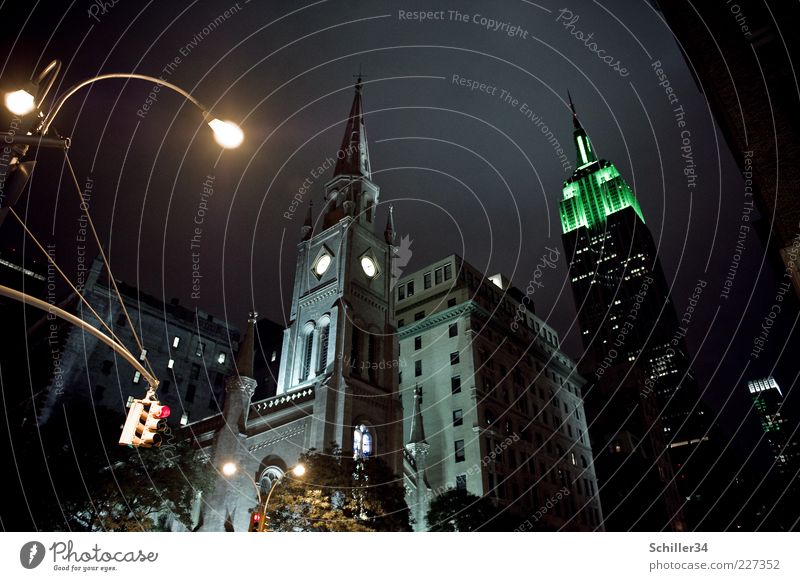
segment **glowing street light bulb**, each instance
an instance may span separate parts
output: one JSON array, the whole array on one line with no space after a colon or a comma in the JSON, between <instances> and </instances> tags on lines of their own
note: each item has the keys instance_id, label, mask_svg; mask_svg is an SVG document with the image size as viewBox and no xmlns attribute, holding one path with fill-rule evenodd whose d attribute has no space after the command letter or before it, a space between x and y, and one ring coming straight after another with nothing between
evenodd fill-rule
<instances>
[{"instance_id":1,"label":"glowing street light bulb","mask_svg":"<svg viewBox=\"0 0 800 581\"><path fill-rule=\"evenodd\" d=\"M225 148L236 148L243 142L244 134L238 125L230 121L223 121L215 118L208 123L209 127L213 130L215 139L219 145Z\"/></svg>"},{"instance_id":2,"label":"glowing street light bulb","mask_svg":"<svg viewBox=\"0 0 800 581\"><path fill-rule=\"evenodd\" d=\"M304 475L306 471L306 469L304 465L303 464L299 464L294 467L292 471L295 476L300 477Z\"/></svg>"},{"instance_id":3,"label":"glowing street light bulb","mask_svg":"<svg viewBox=\"0 0 800 581\"><path fill-rule=\"evenodd\" d=\"M9 111L18 116L26 115L35 109L35 100L34 96L24 89L21 89L16 91L10 92L5 95L5 105Z\"/></svg>"},{"instance_id":4,"label":"glowing street light bulb","mask_svg":"<svg viewBox=\"0 0 800 581\"><path fill-rule=\"evenodd\" d=\"M222 471L225 476L231 476L237 472L237 467L235 463L231 462L228 462L222 466Z\"/></svg>"}]
</instances>

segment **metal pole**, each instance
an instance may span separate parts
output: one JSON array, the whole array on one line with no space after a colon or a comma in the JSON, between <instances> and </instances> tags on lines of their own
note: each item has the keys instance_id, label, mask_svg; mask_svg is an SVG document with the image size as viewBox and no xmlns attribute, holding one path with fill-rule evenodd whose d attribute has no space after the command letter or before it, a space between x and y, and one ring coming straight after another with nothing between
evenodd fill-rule
<instances>
[{"instance_id":1,"label":"metal pole","mask_svg":"<svg viewBox=\"0 0 800 581\"><path fill-rule=\"evenodd\" d=\"M66 311L54 305L11 288L0 285L0 295L31 305L45 311L53 313L57 316L81 328L96 337L120 355L138 371L153 390L157 388L159 381L144 368L136 357L132 354L122 345L88 323Z\"/></svg>"}]
</instances>

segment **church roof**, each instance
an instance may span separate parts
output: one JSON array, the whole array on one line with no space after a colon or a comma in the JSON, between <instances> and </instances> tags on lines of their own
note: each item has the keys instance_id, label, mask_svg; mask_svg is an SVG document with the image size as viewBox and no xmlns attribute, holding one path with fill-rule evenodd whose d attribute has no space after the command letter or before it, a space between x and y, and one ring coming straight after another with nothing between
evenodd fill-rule
<instances>
[{"instance_id":1,"label":"church roof","mask_svg":"<svg viewBox=\"0 0 800 581\"><path fill-rule=\"evenodd\" d=\"M356 82L354 98L340 149L337 155L337 163L334 170L334 177L342 175L359 175L371 180L371 172L367 138L363 116L362 93L362 81L360 76Z\"/></svg>"}]
</instances>

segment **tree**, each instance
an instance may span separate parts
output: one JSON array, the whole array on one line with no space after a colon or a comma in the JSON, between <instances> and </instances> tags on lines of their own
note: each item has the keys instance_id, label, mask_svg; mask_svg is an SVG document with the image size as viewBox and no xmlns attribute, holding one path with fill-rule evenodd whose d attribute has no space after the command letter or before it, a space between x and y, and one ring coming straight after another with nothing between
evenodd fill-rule
<instances>
[{"instance_id":1,"label":"tree","mask_svg":"<svg viewBox=\"0 0 800 581\"><path fill-rule=\"evenodd\" d=\"M188 440L180 440L169 431L165 435L165 444L157 448L130 448L117 446L121 419L118 414L98 409L73 414L69 422L66 415L50 421L41 431L41 448L47 451L45 462L34 470L44 477L26 479L37 484L29 494L36 499L34 520L37 528L45 530L94 531L147 531L163 529L170 516L187 526L191 526L191 511L197 491L209 491L212 481L211 477L195 459L195 454Z\"/></svg>"},{"instance_id":2,"label":"tree","mask_svg":"<svg viewBox=\"0 0 800 581\"><path fill-rule=\"evenodd\" d=\"M343 455L340 448L333 446L323 453L312 450L302 455L299 461L307 467L303 478L293 478L289 473L275 490L272 496L268 512L270 529L277 531L410 531L409 511L404 499L405 493L401 482L380 457L369 458L364 462L363 485L359 485L354 478L356 463L353 458Z\"/></svg>"},{"instance_id":3,"label":"tree","mask_svg":"<svg viewBox=\"0 0 800 581\"><path fill-rule=\"evenodd\" d=\"M514 529L515 519L505 511L500 511L488 498L475 495L464 490L457 490L452 488L434 498L431 502L426 521L431 532L510 531Z\"/></svg>"}]
</instances>

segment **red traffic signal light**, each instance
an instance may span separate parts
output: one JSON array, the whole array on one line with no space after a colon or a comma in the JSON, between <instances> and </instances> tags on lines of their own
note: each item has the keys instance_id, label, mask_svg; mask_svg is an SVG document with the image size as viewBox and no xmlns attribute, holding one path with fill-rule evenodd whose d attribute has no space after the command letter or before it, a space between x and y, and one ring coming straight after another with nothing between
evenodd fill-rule
<instances>
[{"instance_id":1,"label":"red traffic signal light","mask_svg":"<svg viewBox=\"0 0 800 581\"><path fill-rule=\"evenodd\" d=\"M261 516L259 512L253 512L251 516L248 532L260 532Z\"/></svg>"},{"instance_id":2,"label":"red traffic signal light","mask_svg":"<svg viewBox=\"0 0 800 581\"><path fill-rule=\"evenodd\" d=\"M147 447L160 446L162 439L161 434L166 427L166 418L171 414L168 406L161 405L157 400L134 400L132 403L119 441L119 445L126 445L132 447Z\"/></svg>"}]
</instances>

